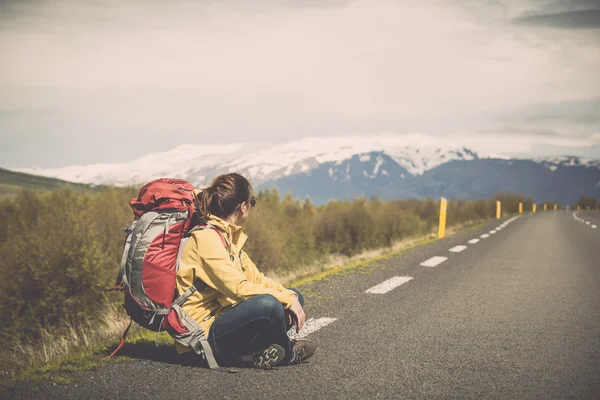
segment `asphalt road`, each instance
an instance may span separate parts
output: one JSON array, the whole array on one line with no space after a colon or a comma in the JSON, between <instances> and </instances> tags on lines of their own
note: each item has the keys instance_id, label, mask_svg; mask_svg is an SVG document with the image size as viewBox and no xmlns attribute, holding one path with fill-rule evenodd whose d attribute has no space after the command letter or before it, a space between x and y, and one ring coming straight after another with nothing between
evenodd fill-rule
<instances>
[{"instance_id":1,"label":"asphalt road","mask_svg":"<svg viewBox=\"0 0 600 400\"><path fill-rule=\"evenodd\" d=\"M600 230L600 211L596 210L592 210L588 211L586 210L582 210L578 212L575 212L575 216L577 216L580 220L580 222L587 224L588 221L590 226L596 225L598 230L599 228ZM573 212L570 213L573 214Z\"/></svg>"},{"instance_id":2,"label":"asphalt road","mask_svg":"<svg viewBox=\"0 0 600 400\"><path fill-rule=\"evenodd\" d=\"M45 385L36 393L25 387L9 396L24 398L117 399L267 398L271 399L378 398L436 399L600 399L600 231L576 220L571 213L550 211L520 217L496 231L506 219L413 249L347 275L334 277L300 288L307 294L307 317L336 319L308 336L319 343L318 351L309 362L272 371L244 369L235 374L213 372L204 368L183 366L150 353L137 362L110 365L98 370L87 372L78 383L66 386ZM364 293L368 289L396 276L414 278L383 294ZM433 257L448 257L434 268L419 265Z\"/></svg>"}]
</instances>

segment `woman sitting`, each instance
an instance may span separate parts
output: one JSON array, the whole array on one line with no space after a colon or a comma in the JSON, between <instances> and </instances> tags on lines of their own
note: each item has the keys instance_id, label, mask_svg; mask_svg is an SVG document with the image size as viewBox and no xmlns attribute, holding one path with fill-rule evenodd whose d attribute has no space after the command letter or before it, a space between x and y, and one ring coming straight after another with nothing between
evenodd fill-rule
<instances>
[{"instance_id":1,"label":"woman sitting","mask_svg":"<svg viewBox=\"0 0 600 400\"><path fill-rule=\"evenodd\" d=\"M242 248L248 237L240 227L247 219L252 208L257 204L251 186L247 179L236 173L217 176L208 188L196 193L196 206L201 219L210 228L194 231L183 251L177 276L177 290L183 293L200 280L203 286L183 304L183 308L204 330L218 363L223 366L237 364L241 356L253 354L253 367L267 369L278 365L297 364L312 356L316 348L315 344L307 339L290 340L287 333L294 325L298 333L304 324L303 298L298 290L286 288L262 274ZM177 347L180 352L189 349ZM193 353L187 357L197 356Z\"/></svg>"}]
</instances>

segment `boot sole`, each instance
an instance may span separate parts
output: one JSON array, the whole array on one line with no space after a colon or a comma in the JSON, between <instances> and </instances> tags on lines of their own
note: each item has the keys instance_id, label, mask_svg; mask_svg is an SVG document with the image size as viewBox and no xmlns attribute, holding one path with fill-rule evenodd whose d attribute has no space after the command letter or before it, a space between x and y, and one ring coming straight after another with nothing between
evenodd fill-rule
<instances>
[{"instance_id":1,"label":"boot sole","mask_svg":"<svg viewBox=\"0 0 600 400\"><path fill-rule=\"evenodd\" d=\"M253 356L253 367L260 369L271 369L281 363L285 357L285 349L281 346L277 344L273 344L264 350L256 352Z\"/></svg>"}]
</instances>

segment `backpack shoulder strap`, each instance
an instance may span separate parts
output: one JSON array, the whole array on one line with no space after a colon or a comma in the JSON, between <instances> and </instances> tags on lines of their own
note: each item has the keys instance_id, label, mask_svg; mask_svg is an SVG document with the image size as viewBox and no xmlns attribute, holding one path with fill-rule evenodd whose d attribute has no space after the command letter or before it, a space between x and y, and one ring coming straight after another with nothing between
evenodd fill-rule
<instances>
[{"instance_id":1,"label":"backpack shoulder strap","mask_svg":"<svg viewBox=\"0 0 600 400\"><path fill-rule=\"evenodd\" d=\"M221 241L224 247L227 248L227 244L226 240L221 232L215 227L211 226L210 229L214 230L218 234L221 239Z\"/></svg>"},{"instance_id":2,"label":"backpack shoulder strap","mask_svg":"<svg viewBox=\"0 0 600 400\"><path fill-rule=\"evenodd\" d=\"M181 240L177 257L176 266L176 271L180 270L179 269L180 261L183 250L192 233L198 230L208 229L212 229L218 234L225 249L228 249L227 244L225 239L221 232L215 227L209 224L201 224L203 225L198 225L189 230Z\"/></svg>"},{"instance_id":3,"label":"backpack shoulder strap","mask_svg":"<svg viewBox=\"0 0 600 400\"><path fill-rule=\"evenodd\" d=\"M220 231L215 227L211 224L205 223L206 224L201 224L196 226L187 232L186 237L189 237L194 231L206 229L211 229L215 231L219 236L224 247L227 248L227 244L226 240L221 231Z\"/></svg>"}]
</instances>

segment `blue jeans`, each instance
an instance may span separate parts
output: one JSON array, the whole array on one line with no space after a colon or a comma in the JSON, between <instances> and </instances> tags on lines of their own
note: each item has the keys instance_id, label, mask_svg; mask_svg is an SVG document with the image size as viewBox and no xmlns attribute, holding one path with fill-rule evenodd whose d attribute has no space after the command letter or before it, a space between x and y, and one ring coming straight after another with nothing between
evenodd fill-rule
<instances>
[{"instance_id":1,"label":"blue jeans","mask_svg":"<svg viewBox=\"0 0 600 400\"><path fill-rule=\"evenodd\" d=\"M223 366L235 364L238 357L249 354L273 344L280 344L286 350L286 360L290 360L292 353L292 347L287 332L292 326L288 317L291 312L284 309L282 304L273 296L268 294L254 296L232 308L216 319L210 327L208 341L219 364ZM300 304L304 307L304 298L297 289L290 289L297 293Z\"/></svg>"}]
</instances>

